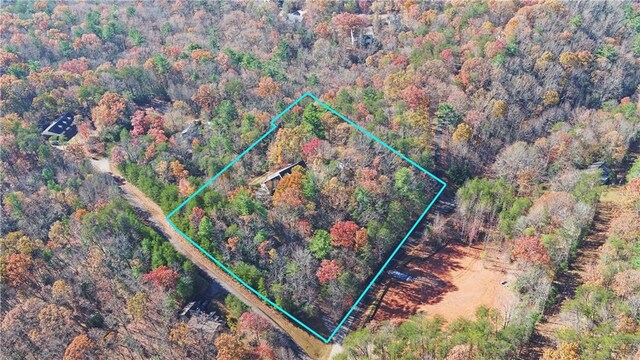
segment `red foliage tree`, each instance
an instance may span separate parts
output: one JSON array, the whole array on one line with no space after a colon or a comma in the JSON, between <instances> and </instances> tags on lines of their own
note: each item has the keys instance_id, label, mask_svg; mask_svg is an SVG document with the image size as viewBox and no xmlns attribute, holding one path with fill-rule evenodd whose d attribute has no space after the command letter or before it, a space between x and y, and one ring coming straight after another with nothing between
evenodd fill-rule
<instances>
[{"instance_id":1,"label":"red foliage tree","mask_svg":"<svg viewBox=\"0 0 640 360\"><path fill-rule=\"evenodd\" d=\"M324 284L337 278L341 271L342 271L342 267L338 263L336 260L326 260L326 259L321 262L320 266L316 272L316 276L321 284Z\"/></svg>"},{"instance_id":2,"label":"red foliage tree","mask_svg":"<svg viewBox=\"0 0 640 360\"><path fill-rule=\"evenodd\" d=\"M119 94L111 92L106 92L102 97L98 104L98 106L93 109L91 114L94 124L99 128L103 128L115 124L117 120L123 116L126 109L127 104L126 100Z\"/></svg>"},{"instance_id":3,"label":"red foliage tree","mask_svg":"<svg viewBox=\"0 0 640 360\"><path fill-rule=\"evenodd\" d=\"M230 334L225 333L217 337L214 343L217 350L217 360L233 360L242 359L246 358L249 353L246 344L241 341L237 336Z\"/></svg>"},{"instance_id":4,"label":"red foliage tree","mask_svg":"<svg viewBox=\"0 0 640 360\"><path fill-rule=\"evenodd\" d=\"M160 114L138 110L134 114L131 121L133 127L131 134L135 137L147 134L151 135L153 138L155 143L160 143L166 141L168 139L164 131L164 119Z\"/></svg>"},{"instance_id":5,"label":"red foliage tree","mask_svg":"<svg viewBox=\"0 0 640 360\"><path fill-rule=\"evenodd\" d=\"M533 264L541 264L546 265L550 264L550 258L546 248L542 243L540 237L534 236L524 236L515 240L514 246L512 253L513 258Z\"/></svg>"},{"instance_id":6,"label":"red foliage tree","mask_svg":"<svg viewBox=\"0 0 640 360\"><path fill-rule=\"evenodd\" d=\"M402 91L400 95L403 101L413 109L421 109L426 110L429 104L428 98L424 90L419 88L414 85L410 85Z\"/></svg>"},{"instance_id":7,"label":"red foliage tree","mask_svg":"<svg viewBox=\"0 0 640 360\"><path fill-rule=\"evenodd\" d=\"M244 312L238 320L237 329L240 332L251 334L253 336L259 341L268 331L272 330L270 323L261 316L254 312Z\"/></svg>"},{"instance_id":8,"label":"red foliage tree","mask_svg":"<svg viewBox=\"0 0 640 360\"><path fill-rule=\"evenodd\" d=\"M300 220L298 223L297 230L300 234L302 236L306 238L310 237L312 235L313 231L313 227L311 223L307 220Z\"/></svg>"},{"instance_id":9,"label":"red foliage tree","mask_svg":"<svg viewBox=\"0 0 640 360\"><path fill-rule=\"evenodd\" d=\"M83 57L79 58L70 60L64 63L59 66L59 69L62 70L74 73L81 74L85 71L89 69L89 65L87 59Z\"/></svg>"},{"instance_id":10,"label":"red foliage tree","mask_svg":"<svg viewBox=\"0 0 640 360\"><path fill-rule=\"evenodd\" d=\"M271 244L271 242L267 240L268 241L264 241L258 245L258 252L261 256L265 256L268 252L268 249Z\"/></svg>"},{"instance_id":11,"label":"red foliage tree","mask_svg":"<svg viewBox=\"0 0 640 360\"><path fill-rule=\"evenodd\" d=\"M333 20L334 24L344 31L350 34L352 46L355 43L354 30L365 26L369 22L365 16L348 13L342 13L333 16Z\"/></svg>"},{"instance_id":12,"label":"red foliage tree","mask_svg":"<svg viewBox=\"0 0 640 360\"><path fill-rule=\"evenodd\" d=\"M333 246L354 247L355 242L356 234L359 229L359 227L355 222L351 221L338 221L332 226L330 234L331 234L331 242Z\"/></svg>"},{"instance_id":13,"label":"red foliage tree","mask_svg":"<svg viewBox=\"0 0 640 360\"><path fill-rule=\"evenodd\" d=\"M279 205L286 204L293 207L301 206L305 201L304 195L302 192L302 182L306 176L299 171L293 171L292 173L287 175L277 184L273 197L273 205Z\"/></svg>"},{"instance_id":14,"label":"red foliage tree","mask_svg":"<svg viewBox=\"0 0 640 360\"><path fill-rule=\"evenodd\" d=\"M263 98L267 98L276 95L280 93L280 85L270 77L265 76L261 78L258 85L255 90L257 95Z\"/></svg>"},{"instance_id":15,"label":"red foliage tree","mask_svg":"<svg viewBox=\"0 0 640 360\"><path fill-rule=\"evenodd\" d=\"M84 137L86 140L90 136L92 131L95 130L90 121L84 121L77 125L78 131L78 133Z\"/></svg>"},{"instance_id":16,"label":"red foliage tree","mask_svg":"<svg viewBox=\"0 0 640 360\"><path fill-rule=\"evenodd\" d=\"M115 146L112 148L111 155L111 159L116 166L117 166L123 163L126 159L126 154L123 149L119 146Z\"/></svg>"},{"instance_id":17,"label":"red foliage tree","mask_svg":"<svg viewBox=\"0 0 640 360\"><path fill-rule=\"evenodd\" d=\"M94 50L98 48L101 44L102 42L100 38L95 34L91 33L87 34L83 34L80 39L75 40L80 40L77 44L74 40L74 48L79 49L77 48L84 47L88 49L93 50Z\"/></svg>"},{"instance_id":18,"label":"red foliage tree","mask_svg":"<svg viewBox=\"0 0 640 360\"><path fill-rule=\"evenodd\" d=\"M362 13L366 13L369 12L370 9L373 2L368 0L358 0L357 2L360 9Z\"/></svg>"},{"instance_id":19,"label":"red foliage tree","mask_svg":"<svg viewBox=\"0 0 640 360\"><path fill-rule=\"evenodd\" d=\"M186 178L189 174L184 165L178 160L173 160L175 161L170 162L170 167L172 176L176 178Z\"/></svg>"},{"instance_id":20,"label":"red foliage tree","mask_svg":"<svg viewBox=\"0 0 640 360\"><path fill-rule=\"evenodd\" d=\"M446 60L450 60L452 59L454 55L452 50L450 49L446 49L442 51L441 51L439 55L442 58Z\"/></svg>"},{"instance_id":21,"label":"red foliage tree","mask_svg":"<svg viewBox=\"0 0 640 360\"><path fill-rule=\"evenodd\" d=\"M191 195L195 190L195 189L186 178L180 178L179 181L178 186L179 194L182 196L186 196L184 197Z\"/></svg>"},{"instance_id":22,"label":"red foliage tree","mask_svg":"<svg viewBox=\"0 0 640 360\"><path fill-rule=\"evenodd\" d=\"M227 247L232 251L236 251L236 246L240 239L237 237L229 237L227 241Z\"/></svg>"},{"instance_id":23,"label":"red foliage tree","mask_svg":"<svg viewBox=\"0 0 640 360\"><path fill-rule=\"evenodd\" d=\"M173 289L175 286L179 277L178 273L168 267L163 265L155 269L148 273L143 276L143 281L148 281L152 282L156 286L161 286L167 289Z\"/></svg>"},{"instance_id":24,"label":"red foliage tree","mask_svg":"<svg viewBox=\"0 0 640 360\"><path fill-rule=\"evenodd\" d=\"M360 249L365 246L368 242L368 238L367 229L363 227L356 232L355 241L354 246L355 244L355 249Z\"/></svg>"},{"instance_id":25,"label":"red foliage tree","mask_svg":"<svg viewBox=\"0 0 640 360\"><path fill-rule=\"evenodd\" d=\"M150 119L146 116L145 112L141 110L137 110L134 114L131 119L131 123L133 127L130 133L134 136L138 136L143 135L147 132L151 125L149 121Z\"/></svg>"},{"instance_id":26,"label":"red foliage tree","mask_svg":"<svg viewBox=\"0 0 640 360\"><path fill-rule=\"evenodd\" d=\"M255 348L253 352L258 359L263 360L272 360L276 359L275 351L274 350L272 346L267 343L263 341L257 346Z\"/></svg>"},{"instance_id":27,"label":"red foliage tree","mask_svg":"<svg viewBox=\"0 0 640 360\"><path fill-rule=\"evenodd\" d=\"M18 253L13 254L9 255L6 261L6 276L10 285L14 287L19 287L24 285L28 282L32 275L31 270L33 263L31 257L24 254Z\"/></svg>"},{"instance_id":28,"label":"red foliage tree","mask_svg":"<svg viewBox=\"0 0 640 360\"><path fill-rule=\"evenodd\" d=\"M189 217L191 223L193 227L197 228L199 225L201 220L206 216L206 211L198 207L194 207L191 212L190 216Z\"/></svg>"},{"instance_id":29,"label":"red foliage tree","mask_svg":"<svg viewBox=\"0 0 640 360\"><path fill-rule=\"evenodd\" d=\"M399 66L403 68L407 66L409 64L409 60L406 56L402 55L398 55L393 59L392 64Z\"/></svg>"},{"instance_id":30,"label":"red foliage tree","mask_svg":"<svg viewBox=\"0 0 640 360\"><path fill-rule=\"evenodd\" d=\"M318 155L322 142L319 138L315 138L303 145L302 150L304 157L308 160L314 158Z\"/></svg>"},{"instance_id":31,"label":"red foliage tree","mask_svg":"<svg viewBox=\"0 0 640 360\"><path fill-rule=\"evenodd\" d=\"M168 140L167 136L165 134L163 129L155 127L153 127L149 130L148 134L151 135L154 140L154 143L158 144L164 142Z\"/></svg>"},{"instance_id":32,"label":"red foliage tree","mask_svg":"<svg viewBox=\"0 0 640 360\"><path fill-rule=\"evenodd\" d=\"M91 358L95 343L85 334L82 334L75 337L67 347L65 351L63 359L66 360L78 360Z\"/></svg>"},{"instance_id":33,"label":"red foliage tree","mask_svg":"<svg viewBox=\"0 0 640 360\"><path fill-rule=\"evenodd\" d=\"M203 110L207 112L211 112L218 103L218 97L215 90L215 86L212 84L203 84L197 89L196 93L192 96L192 100Z\"/></svg>"}]
</instances>

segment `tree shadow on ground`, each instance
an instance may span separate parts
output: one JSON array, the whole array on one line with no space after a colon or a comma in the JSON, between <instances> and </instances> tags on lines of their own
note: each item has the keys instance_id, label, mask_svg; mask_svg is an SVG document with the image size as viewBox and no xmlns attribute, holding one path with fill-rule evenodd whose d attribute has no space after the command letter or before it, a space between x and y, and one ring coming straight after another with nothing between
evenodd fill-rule
<instances>
[{"instance_id":1,"label":"tree shadow on ground","mask_svg":"<svg viewBox=\"0 0 640 360\"><path fill-rule=\"evenodd\" d=\"M409 251L412 258L405 264L396 268L396 270L407 274L413 277L413 281L409 282L393 279L389 281L381 303L374 316L374 320L381 321L399 317L404 318L415 314L421 305L438 303L446 293L457 290L457 288L451 281L447 280L449 273L462 268L461 260L467 255L458 244L451 244L430 255L426 253L427 249L414 248Z\"/></svg>"}]
</instances>

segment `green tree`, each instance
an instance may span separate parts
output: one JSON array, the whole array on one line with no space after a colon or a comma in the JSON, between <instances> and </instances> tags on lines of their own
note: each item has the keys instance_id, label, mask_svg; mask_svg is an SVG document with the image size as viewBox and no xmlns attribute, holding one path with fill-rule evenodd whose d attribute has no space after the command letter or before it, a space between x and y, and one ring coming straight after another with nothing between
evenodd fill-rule
<instances>
[{"instance_id":1,"label":"green tree","mask_svg":"<svg viewBox=\"0 0 640 360\"><path fill-rule=\"evenodd\" d=\"M283 39L284 40L280 40L278 44L275 52L274 57L280 61L285 62L287 62L291 56L293 52L293 51L289 42Z\"/></svg>"},{"instance_id":2,"label":"green tree","mask_svg":"<svg viewBox=\"0 0 640 360\"><path fill-rule=\"evenodd\" d=\"M370 351L374 336L369 328L361 328L350 333L345 339L343 345L343 351L334 358L337 360L360 359L369 359L373 358L371 350Z\"/></svg>"},{"instance_id":3,"label":"green tree","mask_svg":"<svg viewBox=\"0 0 640 360\"><path fill-rule=\"evenodd\" d=\"M175 249L171 243L167 241L165 241L162 245L162 255L164 258L167 265L172 265L177 259L177 253Z\"/></svg>"},{"instance_id":4,"label":"green tree","mask_svg":"<svg viewBox=\"0 0 640 360\"><path fill-rule=\"evenodd\" d=\"M612 302L615 298L615 294L609 289L593 284L586 284L578 287L574 296L574 298L567 302L563 308L566 311L571 311L591 321L598 322L602 322L610 315L609 310Z\"/></svg>"},{"instance_id":5,"label":"green tree","mask_svg":"<svg viewBox=\"0 0 640 360\"><path fill-rule=\"evenodd\" d=\"M526 213L533 203L529 198L517 198L514 202L512 206L501 211L498 216L499 218L499 228L505 236L511 236L513 231L513 227L515 223L519 217L525 215Z\"/></svg>"},{"instance_id":6,"label":"green tree","mask_svg":"<svg viewBox=\"0 0 640 360\"><path fill-rule=\"evenodd\" d=\"M155 244L152 251L151 258L151 267L154 269L167 264L164 257L162 253L162 249L160 245L159 244Z\"/></svg>"},{"instance_id":7,"label":"green tree","mask_svg":"<svg viewBox=\"0 0 640 360\"><path fill-rule=\"evenodd\" d=\"M122 25L113 21L110 21L110 22L103 26L99 35L100 35L103 40L108 41L113 41L116 37L117 36L122 34L126 32L125 31Z\"/></svg>"},{"instance_id":8,"label":"green tree","mask_svg":"<svg viewBox=\"0 0 640 360\"><path fill-rule=\"evenodd\" d=\"M577 199L591 205L595 205L599 198L601 193L605 188L602 184L600 179L602 174L601 170L593 172L583 172L574 186L571 192Z\"/></svg>"},{"instance_id":9,"label":"green tree","mask_svg":"<svg viewBox=\"0 0 640 360\"><path fill-rule=\"evenodd\" d=\"M88 31L100 36L101 35L101 31L99 26L101 21L101 14L93 10L91 10L86 14L85 21L85 26L87 30Z\"/></svg>"},{"instance_id":10,"label":"green tree","mask_svg":"<svg viewBox=\"0 0 640 360\"><path fill-rule=\"evenodd\" d=\"M189 276L182 276L179 280L176 287L176 291L178 295L181 299L186 300L190 298L193 294L194 290L194 286L193 279Z\"/></svg>"},{"instance_id":11,"label":"green tree","mask_svg":"<svg viewBox=\"0 0 640 360\"><path fill-rule=\"evenodd\" d=\"M171 67L171 65L167 59L161 55L157 54L152 57L152 63L154 68L157 73L163 75L167 74Z\"/></svg>"},{"instance_id":12,"label":"green tree","mask_svg":"<svg viewBox=\"0 0 640 360\"><path fill-rule=\"evenodd\" d=\"M390 202L388 212L387 219L387 223L393 227L391 228L398 230L402 230L409 225L409 219L410 215L406 207L400 202L395 200Z\"/></svg>"},{"instance_id":13,"label":"green tree","mask_svg":"<svg viewBox=\"0 0 640 360\"><path fill-rule=\"evenodd\" d=\"M240 317L243 313L249 311L249 307L240 300L235 296L229 293L225 298L224 302L226 307L229 311L236 319Z\"/></svg>"},{"instance_id":14,"label":"green tree","mask_svg":"<svg viewBox=\"0 0 640 360\"><path fill-rule=\"evenodd\" d=\"M438 126L445 128L452 132L462 119L461 115L456 111L452 104L445 103L440 103L437 110L436 115L435 113Z\"/></svg>"},{"instance_id":15,"label":"green tree","mask_svg":"<svg viewBox=\"0 0 640 360\"><path fill-rule=\"evenodd\" d=\"M513 187L506 183L504 179L495 180L480 178L475 178L466 182L457 192L458 203L457 212L461 216L462 232L466 235L469 242L475 241L480 231L481 225L494 224L498 215L505 209L511 208L515 199ZM509 231L510 226L508 222L503 223L504 231ZM516 216L516 214L504 214L506 222L509 216Z\"/></svg>"},{"instance_id":16,"label":"green tree","mask_svg":"<svg viewBox=\"0 0 640 360\"><path fill-rule=\"evenodd\" d=\"M141 45L145 42L145 38L142 34L138 29L132 29L129 33L129 37L131 40L132 45L136 46L140 46Z\"/></svg>"},{"instance_id":17,"label":"green tree","mask_svg":"<svg viewBox=\"0 0 640 360\"><path fill-rule=\"evenodd\" d=\"M640 34L636 34L633 40L632 44L632 48L633 52L636 56L640 56ZM639 18L640 20L640 17Z\"/></svg>"},{"instance_id":18,"label":"green tree","mask_svg":"<svg viewBox=\"0 0 640 360\"><path fill-rule=\"evenodd\" d=\"M457 196L460 202L461 209L465 211L474 209L481 213L497 214L503 209L511 205L514 201L513 188L502 179L495 180L480 178L475 178L466 182L464 186L457 191Z\"/></svg>"},{"instance_id":19,"label":"green tree","mask_svg":"<svg viewBox=\"0 0 640 360\"><path fill-rule=\"evenodd\" d=\"M317 186L316 181L312 172L307 172L305 176L302 181L302 192L306 199L312 201L316 201L318 196L319 190Z\"/></svg>"},{"instance_id":20,"label":"green tree","mask_svg":"<svg viewBox=\"0 0 640 360\"><path fill-rule=\"evenodd\" d=\"M220 124L226 127L231 126L238 117L238 113L235 105L229 100L223 100L216 109L218 115L220 119Z\"/></svg>"},{"instance_id":21,"label":"green tree","mask_svg":"<svg viewBox=\"0 0 640 360\"><path fill-rule=\"evenodd\" d=\"M637 158L628 172L626 176L626 181L630 181L634 179L640 178L640 158Z\"/></svg>"},{"instance_id":22,"label":"green tree","mask_svg":"<svg viewBox=\"0 0 640 360\"><path fill-rule=\"evenodd\" d=\"M260 208L260 204L253 199L251 194L248 190L244 189L239 191L231 198L230 203L231 208L235 213L243 216L250 215L256 212Z\"/></svg>"},{"instance_id":23,"label":"green tree","mask_svg":"<svg viewBox=\"0 0 640 360\"><path fill-rule=\"evenodd\" d=\"M611 45L607 44L599 48L595 51L596 56L605 58L610 61L614 61L618 56L618 54L615 48Z\"/></svg>"},{"instance_id":24,"label":"green tree","mask_svg":"<svg viewBox=\"0 0 640 360\"><path fill-rule=\"evenodd\" d=\"M305 130L320 139L325 139L325 132L324 125L321 120L321 115L327 111L323 110L314 103L313 103L306 106L303 113L302 120L302 124Z\"/></svg>"},{"instance_id":25,"label":"green tree","mask_svg":"<svg viewBox=\"0 0 640 360\"><path fill-rule=\"evenodd\" d=\"M326 258L330 253L333 248L331 245L331 237L329 233L325 230L316 230L310 242L309 251L319 260Z\"/></svg>"},{"instance_id":26,"label":"green tree","mask_svg":"<svg viewBox=\"0 0 640 360\"><path fill-rule=\"evenodd\" d=\"M429 317L420 314L416 314L407 321L403 322L393 333L398 336L408 343L411 348L411 352L421 358L436 357L440 342L444 340L442 329L445 321L441 316Z\"/></svg>"},{"instance_id":27,"label":"green tree","mask_svg":"<svg viewBox=\"0 0 640 360\"><path fill-rule=\"evenodd\" d=\"M415 210L422 205L422 190L415 178L414 173L408 168L399 168L394 175L394 182L396 189L400 195L400 196L409 201L414 208L413 210Z\"/></svg>"},{"instance_id":28,"label":"green tree","mask_svg":"<svg viewBox=\"0 0 640 360\"><path fill-rule=\"evenodd\" d=\"M259 269L253 265L242 262L239 262L234 268L233 272L241 279L252 287L256 288L261 277L261 273Z\"/></svg>"},{"instance_id":29,"label":"green tree","mask_svg":"<svg viewBox=\"0 0 640 360\"><path fill-rule=\"evenodd\" d=\"M213 225L209 217L208 216L203 218L200 222L197 233L198 239L202 240L207 239L211 239L213 235L213 231L214 231Z\"/></svg>"}]
</instances>

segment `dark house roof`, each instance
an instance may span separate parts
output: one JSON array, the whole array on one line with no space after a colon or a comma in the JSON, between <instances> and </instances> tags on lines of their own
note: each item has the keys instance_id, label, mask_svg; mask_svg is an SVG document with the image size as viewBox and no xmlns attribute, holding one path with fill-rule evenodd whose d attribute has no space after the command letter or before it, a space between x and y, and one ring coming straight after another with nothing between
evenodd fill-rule
<instances>
[{"instance_id":1,"label":"dark house roof","mask_svg":"<svg viewBox=\"0 0 640 360\"><path fill-rule=\"evenodd\" d=\"M75 136L77 132L77 127L73 123L73 113L69 112L62 115L55 121L50 124L42 133L42 135L47 136L58 136L62 135L68 140Z\"/></svg>"},{"instance_id":2,"label":"dark house roof","mask_svg":"<svg viewBox=\"0 0 640 360\"><path fill-rule=\"evenodd\" d=\"M615 180L615 173L605 162L601 161L594 163L589 167L589 170L601 170L601 174L600 179L603 184L608 184L613 180Z\"/></svg>"},{"instance_id":3,"label":"dark house roof","mask_svg":"<svg viewBox=\"0 0 640 360\"><path fill-rule=\"evenodd\" d=\"M591 165L590 168L594 169L596 168L605 170L610 171L611 171L607 164L605 162L601 161L597 162L596 162Z\"/></svg>"}]
</instances>

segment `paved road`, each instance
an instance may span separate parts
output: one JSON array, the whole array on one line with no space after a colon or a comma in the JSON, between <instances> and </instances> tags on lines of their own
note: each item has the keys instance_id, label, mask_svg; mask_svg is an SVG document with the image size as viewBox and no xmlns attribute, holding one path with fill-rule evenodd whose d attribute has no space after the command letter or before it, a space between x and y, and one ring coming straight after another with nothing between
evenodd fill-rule
<instances>
[{"instance_id":1,"label":"paved road","mask_svg":"<svg viewBox=\"0 0 640 360\"><path fill-rule=\"evenodd\" d=\"M255 312L261 315L275 327L283 332L283 336L288 333L290 342L297 351L296 352L302 359L310 357L302 350L313 341L320 342L301 329L292 326L286 318L268 305L260 300L256 296L226 273L179 234L169 225L161 208L134 185L126 181L122 181L120 187L124 192L124 197L135 207L145 212L148 220L153 223L154 227L165 236L175 248L222 286L227 291L237 297L251 308ZM114 166L113 168L107 158L97 160L89 159L92 165L96 171L113 175L120 180L125 179Z\"/></svg>"}]
</instances>

